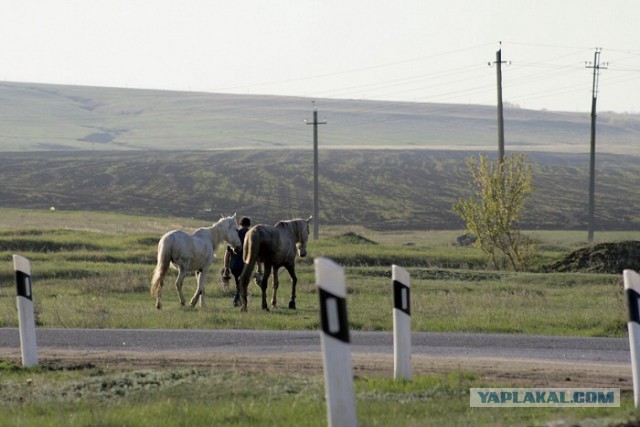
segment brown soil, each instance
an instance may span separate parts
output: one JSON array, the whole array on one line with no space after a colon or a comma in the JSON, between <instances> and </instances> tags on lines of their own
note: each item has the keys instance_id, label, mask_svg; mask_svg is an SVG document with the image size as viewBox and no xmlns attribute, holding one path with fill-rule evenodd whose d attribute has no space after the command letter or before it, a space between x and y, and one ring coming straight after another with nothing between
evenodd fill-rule
<instances>
[{"instance_id":1,"label":"brown soil","mask_svg":"<svg viewBox=\"0 0 640 427\"><path fill-rule=\"evenodd\" d=\"M584 272L618 274L622 274L624 269L631 269L636 271L640 271L640 241L624 241L620 242L604 243L579 249L571 253L561 260L545 268L544 271L567 272Z\"/></svg>"},{"instance_id":2,"label":"brown soil","mask_svg":"<svg viewBox=\"0 0 640 427\"><path fill-rule=\"evenodd\" d=\"M414 355L412 359L413 375L444 374L455 372L475 372L485 383L519 387L610 387L628 391L632 390L631 368L628 364L608 363L499 359L475 359ZM86 366L96 366L111 369L126 370L177 367L206 367L227 370L283 372L317 375L322 375L322 359L320 353L254 353L236 354L224 352L158 352L150 353L138 351L82 351L62 349L39 349L39 361L41 365L59 368L77 369ZM356 354L352 355L353 375L365 377L393 377L393 359L391 355L381 354ZM0 358L20 362L20 350L0 348Z\"/></svg>"}]
</instances>

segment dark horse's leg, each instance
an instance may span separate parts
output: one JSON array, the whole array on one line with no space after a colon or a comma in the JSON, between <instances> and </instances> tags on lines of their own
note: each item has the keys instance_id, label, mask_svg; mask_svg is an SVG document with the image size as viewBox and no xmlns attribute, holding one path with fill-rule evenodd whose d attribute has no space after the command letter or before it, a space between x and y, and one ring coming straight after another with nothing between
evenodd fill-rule
<instances>
[{"instance_id":1,"label":"dark horse's leg","mask_svg":"<svg viewBox=\"0 0 640 427\"><path fill-rule=\"evenodd\" d=\"M273 272L273 294L271 302L272 307L277 307L277 292L279 287L278 268L274 267Z\"/></svg>"},{"instance_id":2,"label":"dark horse's leg","mask_svg":"<svg viewBox=\"0 0 640 427\"><path fill-rule=\"evenodd\" d=\"M295 301L296 297L296 293L297 277L295 273L295 268L294 264L288 265L288 263L285 267L291 277L292 282L292 286L291 299L289 303L289 308L292 309L296 309L296 305Z\"/></svg>"},{"instance_id":3,"label":"dark horse's leg","mask_svg":"<svg viewBox=\"0 0 640 427\"><path fill-rule=\"evenodd\" d=\"M260 284L262 300L262 310L269 311L266 294L268 283L272 268L272 264L265 262L264 265L264 270L261 284Z\"/></svg>"}]
</instances>

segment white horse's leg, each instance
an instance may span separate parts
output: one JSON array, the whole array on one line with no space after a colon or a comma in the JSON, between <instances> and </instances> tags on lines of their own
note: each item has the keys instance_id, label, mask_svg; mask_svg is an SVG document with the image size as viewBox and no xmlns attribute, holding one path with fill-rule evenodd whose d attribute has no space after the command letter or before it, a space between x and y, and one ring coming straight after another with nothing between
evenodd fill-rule
<instances>
[{"instance_id":1,"label":"white horse's leg","mask_svg":"<svg viewBox=\"0 0 640 427\"><path fill-rule=\"evenodd\" d=\"M198 278L198 284L200 292L200 307L203 308L205 307L205 286L208 275L209 268L207 267L200 275Z\"/></svg>"},{"instance_id":2,"label":"white horse's leg","mask_svg":"<svg viewBox=\"0 0 640 427\"><path fill-rule=\"evenodd\" d=\"M161 302L162 294L162 286L161 286L157 289L156 300L156 308L159 310L161 310L162 306L162 300Z\"/></svg>"},{"instance_id":3,"label":"white horse's leg","mask_svg":"<svg viewBox=\"0 0 640 427\"><path fill-rule=\"evenodd\" d=\"M207 269L196 272L197 288L190 302L191 307L194 307L197 303L199 298L200 302L200 307L205 308L204 293L204 287L207 276L207 272L208 268Z\"/></svg>"},{"instance_id":4,"label":"white horse's leg","mask_svg":"<svg viewBox=\"0 0 640 427\"><path fill-rule=\"evenodd\" d=\"M178 294L180 301L180 303L183 307L185 304L185 298L182 290L184 279L185 278L187 274L187 270L181 267L179 267L178 272L178 276L176 280L175 284Z\"/></svg>"}]
</instances>

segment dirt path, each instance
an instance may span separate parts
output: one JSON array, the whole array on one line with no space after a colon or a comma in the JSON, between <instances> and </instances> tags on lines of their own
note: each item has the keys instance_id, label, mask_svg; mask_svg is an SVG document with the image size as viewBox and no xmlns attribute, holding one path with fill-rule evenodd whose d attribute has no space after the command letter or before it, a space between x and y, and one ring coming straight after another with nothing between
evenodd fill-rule
<instances>
[{"instance_id":1,"label":"dirt path","mask_svg":"<svg viewBox=\"0 0 640 427\"><path fill-rule=\"evenodd\" d=\"M444 374L457 371L474 373L487 383L500 383L506 386L529 387L613 387L632 391L631 368L629 364L609 363L605 364L555 361L501 359L493 358L477 358L471 359L433 356L413 355L412 360L414 376L430 374ZM236 354L225 352L187 352L169 351L153 352L131 351L83 351L49 348L39 351L39 363L47 366L76 368L89 365L122 370L147 369L174 367L206 367L224 370L285 372L318 375L322 374L322 359L320 353L294 353ZM354 353L352 357L354 376L393 377L393 357L386 354L364 354ZM20 350L0 348L0 359L11 360L20 363Z\"/></svg>"}]
</instances>

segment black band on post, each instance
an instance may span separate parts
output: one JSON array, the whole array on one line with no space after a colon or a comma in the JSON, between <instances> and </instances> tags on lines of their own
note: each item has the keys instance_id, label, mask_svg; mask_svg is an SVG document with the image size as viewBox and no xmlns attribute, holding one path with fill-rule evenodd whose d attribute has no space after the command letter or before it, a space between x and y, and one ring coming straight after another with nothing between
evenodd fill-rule
<instances>
[{"instance_id":1,"label":"black band on post","mask_svg":"<svg viewBox=\"0 0 640 427\"><path fill-rule=\"evenodd\" d=\"M636 291L632 289L627 289L626 292L628 302L629 316L629 320L640 324L640 309L639 305L640 299L640 294Z\"/></svg>"},{"instance_id":2,"label":"black band on post","mask_svg":"<svg viewBox=\"0 0 640 427\"><path fill-rule=\"evenodd\" d=\"M402 311L410 316L411 307L410 300L410 288L404 284L398 281L394 280L393 282L394 304L394 308ZM405 297L403 300L403 293Z\"/></svg>"},{"instance_id":3,"label":"black band on post","mask_svg":"<svg viewBox=\"0 0 640 427\"><path fill-rule=\"evenodd\" d=\"M350 339L347 315L346 299L335 295L319 287L321 324L323 332L337 339L346 343L350 343Z\"/></svg>"},{"instance_id":4,"label":"black band on post","mask_svg":"<svg viewBox=\"0 0 640 427\"><path fill-rule=\"evenodd\" d=\"M16 271L16 275L17 295L28 299L32 301L31 281L31 277L23 272L21 271Z\"/></svg>"}]
</instances>

